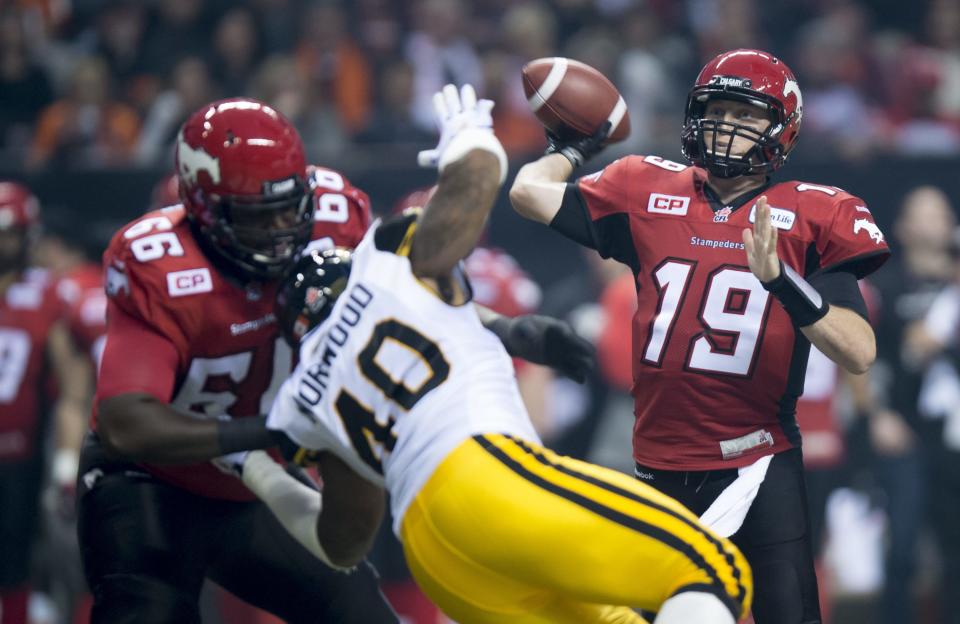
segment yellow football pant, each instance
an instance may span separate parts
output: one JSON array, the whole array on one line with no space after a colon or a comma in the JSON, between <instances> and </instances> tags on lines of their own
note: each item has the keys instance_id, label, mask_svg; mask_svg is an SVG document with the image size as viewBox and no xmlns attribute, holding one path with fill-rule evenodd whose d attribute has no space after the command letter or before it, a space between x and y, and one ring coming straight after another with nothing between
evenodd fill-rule
<instances>
[{"instance_id":1,"label":"yellow football pant","mask_svg":"<svg viewBox=\"0 0 960 624\"><path fill-rule=\"evenodd\" d=\"M483 435L464 441L438 467L411 504L400 525L406 559L417 582L435 603L461 624L640 623L645 621L628 606L656 612L662 603L682 589L715 593L741 618L748 614L752 595L752 576L747 562L733 544L707 530L692 513L673 499L622 473L558 455L535 444L503 435Z\"/></svg>"}]
</instances>

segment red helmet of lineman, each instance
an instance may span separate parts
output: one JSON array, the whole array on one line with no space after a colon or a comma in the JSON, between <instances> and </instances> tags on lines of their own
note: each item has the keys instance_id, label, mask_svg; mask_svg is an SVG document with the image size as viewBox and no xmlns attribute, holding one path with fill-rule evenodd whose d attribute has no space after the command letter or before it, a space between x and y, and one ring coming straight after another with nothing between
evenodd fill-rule
<instances>
[{"instance_id":1,"label":"red helmet of lineman","mask_svg":"<svg viewBox=\"0 0 960 624\"><path fill-rule=\"evenodd\" d=\"M0 272L25 268L30 245L39 236L40 218L39 202L30 190L18 183L10 181L0 181Z\"/></svg>"},{"instance_id":2,"label":"red helmet of lineman","mask_svg":"<svg viewBox=\"0 0 960 624\"><path fill-rule=\"evenodd\" d=\"M313 223L313 208L305 175L306 163L301 138L291 123L270 106L252 99L234 98L212 103L195 112L184 124L177 139L176 164L180 195L195 229L205 244L244 277L262 279L278 279L292 264L309 241Z\"/></svg>"},{"instance_id":3,"label":"red helmet of lineman","mask_svg":"<svg viewBox=\"0 0 960 624\"><path fill-rule=\"evenodd\" d=\"M718 55L701 70L688 96L682 138L682 151L689 161L720 177L730 177L771 173L781 166L796 143L802 116L802 96L792 71L778 58L760 50L738 49ZM764 132L734 122L707 118L705 114L709 102L715 99L735 100L755 105L766 111L770 124ZM742 154L731 154L730 150L738 137L752 142L752 147Z\"/></svg>"}]
</instances>

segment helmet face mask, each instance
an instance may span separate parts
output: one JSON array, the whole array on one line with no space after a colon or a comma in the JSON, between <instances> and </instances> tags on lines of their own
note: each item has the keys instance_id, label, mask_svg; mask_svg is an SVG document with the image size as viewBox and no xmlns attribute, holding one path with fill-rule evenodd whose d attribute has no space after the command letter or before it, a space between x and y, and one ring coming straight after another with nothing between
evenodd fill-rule
<instances>
[{"instance_id":1,"label":"helmet face mask","mask_svg":"<svg viewBox=\"0 0 960 624\"><path fill-rule=\"evenodd\" d=\"M714 176L726 178L748 175L769 175L781 166L796 143L802 112L802 97L792 73L782 62L766 53L755 50L735 50L717 56L703 68L688 96L681 142L683 155L695 165L705 168ZM769 123L765 130L760 130L756 124L746 124L711 117L708 113L711 104L719 100L728 101L741 106L748 105L762 109ZM735 144L750 146L733 153Z\"/></svg>"},{"instance_id":2,"label":"helmet face mask","mask_svg":"<svg viewBox=\"0 0 960 624\"><path fill-rule=\"evenodd\" d=\"M287 274L278 292L275 311L281 332L289 344L296 349L304 336L328 318L337 300L345 289L352 266L351 252L341 248L322 250L314 250L300 258Z\"/></svg>"},{"instance_id":3,"label":"helmet face mask","mask_svg":"<svg viewBox=\"0 0 960 624\"><path fill-rule=\"evenodd\" d=\"M296 179L290 192L265 200L259 197L249 198L240 196L210 199L208 204L213 217L212 224L202 228L214 250L224 256L249 276L267 279L280 278L310 241L313 225L313 205L303 180Z\"/></svg>"},{"instance_id":4,"label":"helmet face mask","mask_svg":"<svg viewBox=\"0 0 960 624\"><path fill-rule=\"evenodd\" d=\"M211 103L196 112L185 122L178 137L176 161L180 195L197 234L211 251L221 258L244 279L278 280L296 260L311 238L314 206L306 179L306 164L301 138L290 122L266 104L249 99L238 98Z\"/></svg>"}]
</instances>

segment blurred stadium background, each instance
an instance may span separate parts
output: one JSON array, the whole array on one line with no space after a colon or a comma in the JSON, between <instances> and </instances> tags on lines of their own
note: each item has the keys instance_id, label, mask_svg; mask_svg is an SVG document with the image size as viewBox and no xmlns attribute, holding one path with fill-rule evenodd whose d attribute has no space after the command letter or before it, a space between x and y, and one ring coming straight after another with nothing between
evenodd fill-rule
<instances>
[{"instance_id":1,"label":"blurred stadium background","mask_svg":"<svg viewBox=\"0 0 960 624\"><path fill-rule=\"evenodd\" d=\"M433 175L415 167L415 153L434 142L429 96L446 82L472 82L482 96L496 100L495 125L515 168L544 150L543 131L528 109L520 83L520 67L533 58L561 55L587 62L611 78L627 100L633 127L631 139L604 153L590 171L628 151L677 159L685 93L702 64L722 49L760 47L784 58L796 72L805 99L801 139L782 177L840 186L865 198L901 258L931 252L937 284L927 299L955 279L956 245L951 236L960 179L960 0L354 0L349 2L290 0L4 0L0 3L0 178L26 182L41 200L47 237L96 257L115 228L148 209L176 198L166 181L172 170L172 146L179 125L196 107L219 97L246 95L265 100L296 122L312 162L336 168L371 195L375 213L388 213L410 192L430 184ZM892 613L909 613L896 622L953 622L938 597L957 594L951 564L959 559L960 457L939 420L917 407L916 395L893 404L910 427L878 434L828 369L815 387L822 407L805 432L815 512L823 529L822 581L829 622L886 622ZM584 390L531 366L518 370L530 408L549 446L630 471L629 322L633 297L629 278L553 234L512 214L504 193L492 217L487 245L511 255L486 252L471 259L479 293L513 314L535 309L568 318L600 347L600 372ZM39 534L34 621L68 623L83 583L65 562L69 554L70 506L51 504L52 515ZM372 556L398 609L416 624L443 621L410 586L396 545L386 533ZM897 297L876 300L882 354L898 353L905 314ZM267 622L267 617L228 605L214 590L208 597L208 621ZM883 394L898 387L881 364L870 380Z\"/></svg>"}]
</instances>

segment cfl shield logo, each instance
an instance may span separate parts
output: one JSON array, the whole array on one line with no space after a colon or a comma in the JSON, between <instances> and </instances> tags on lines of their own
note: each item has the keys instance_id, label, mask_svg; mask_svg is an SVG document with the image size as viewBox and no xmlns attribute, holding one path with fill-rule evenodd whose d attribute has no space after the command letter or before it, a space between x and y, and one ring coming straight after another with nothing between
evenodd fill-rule
<instances>
[{"instance_id":1,"label":"cfl shield logo","mask_svg":"<svg viewBox=\"0 0 960 624\"><path fill-rule=\"evenodd\" d=\"M866 219L855 219L853 227L854 234L858 233L862 230L867 232L871 239L878 245L884 243L885 239L883 234L876 224Z\"/></svg>"},{"instance_id":2,"label":"cfl shield logo","mask_svg":"<svg viewBox=\"0 0 960 624\"><path fill-rule=\"evenodd\" d=\"M199 171L207 171L213 184L219 184L221 179L219 160L209 154L201 148L195 150L186 142L181 134L178 138L177 153L177 159L180 177L187 183L196 183Z\"/></svg>"},{"instance_id":3,"label":"cfl shield logo","mask_svg":"<svg viewBox=\"0 0 960 624\"><path fill-rule=\"evenodd\" d=\"M665 195L663 194L651 193L648 204L648 212L653 213L665 214L679 216L683 216L687 214L690 201L690 197Z\"/></svg>"}]
</instances>

